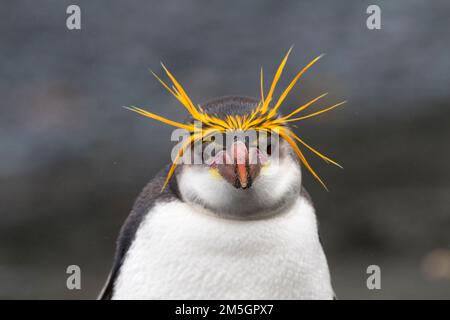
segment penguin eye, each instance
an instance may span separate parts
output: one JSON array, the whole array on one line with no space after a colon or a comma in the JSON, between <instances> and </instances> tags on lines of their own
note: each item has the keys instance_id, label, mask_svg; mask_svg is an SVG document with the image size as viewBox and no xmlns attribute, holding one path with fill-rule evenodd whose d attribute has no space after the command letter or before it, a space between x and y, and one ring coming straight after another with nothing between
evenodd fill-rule
<instances>
[{"instance_id":1,"label":"penguin eye","mask_svg":"<svg viewBox=\"0 0 450 320\"><path fill-rule=\"evenodd\" d=\"M266 153L267 155L271 155L272 151L271 139L271 135L270 133L264 136L259 136L258 139L258 149L262 152Z\"/></svg>"},{"instance_id":2,"label":"penguin eye","mask_svg":"<svg viewBox=\"0 0 450 320\"><path fill-rule=\"evenodd\" d=\"M220 137L221 136L217 137L213 135L214 136L209 136L204 138L202 141L203 148L209 145L213 145L217 148L223 148L223 138L221 141Z\"/></svg>"}]
</instances>

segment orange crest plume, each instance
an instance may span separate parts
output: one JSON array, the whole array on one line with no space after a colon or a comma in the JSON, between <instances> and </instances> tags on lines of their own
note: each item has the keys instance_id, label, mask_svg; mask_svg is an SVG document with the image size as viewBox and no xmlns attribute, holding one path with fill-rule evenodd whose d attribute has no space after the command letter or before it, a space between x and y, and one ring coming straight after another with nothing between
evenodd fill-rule
<instances>
[{"instance_id":1,"label":"orange crest plume","mask_svg":"<svg viewBox=\"0 0 450 320\"><path fill-rule=\"evenodd\" d=\"M296 109L286 116L278 117L277 110L302 75L324 55L318 56L305 66L293 79L274 104L271 104L276 86L280 78L292 48L291 48L284 57L276 72L271 84L269 91L265 97L264 92L263 72L261 67L260 84L260 102L252 112L244 116L234 115L228 115L225 119L221 119L214 115L208 114L199 106L195 106L185 91L176 79L162 63L160 63L173 84L171 88L155 74L151 72L158 80L187 110L195 121L199 121L206 129L199 128L195 123L188 124L176 122L134 106L126 108L142 115L190 132L191 136L182 147L174 160L167 177L163 189L164 189L174 172L178 158L182 156L185 150L192 144L218 132L224 132L228 130L240 130L273 131L285 140L293 149L303 164L320 183L328 190L326 186L309 164L298 145L299 143L327 162L342 168L339 164L319 152L307 144L288 128L288 123L302 120L316 116L331 110L345 103L346 101L341 102L313 113L297 117L293 117L298 114L320 99L327 95L327 92L321 95Z\"/></svg>"}]
</instances>

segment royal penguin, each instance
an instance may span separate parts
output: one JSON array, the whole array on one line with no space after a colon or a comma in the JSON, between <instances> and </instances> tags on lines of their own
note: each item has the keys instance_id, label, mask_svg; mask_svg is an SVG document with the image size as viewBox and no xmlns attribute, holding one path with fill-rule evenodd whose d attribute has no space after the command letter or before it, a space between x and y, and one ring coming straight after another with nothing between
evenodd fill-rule
<instances>
[{"instance_id":1,"label":"royal penguin","mask_svg":"<svg viewBox=\"0 0 450 320\"><path fill-rule=\"evenodd\" d=\"M106 284L100 295L101 299L335 299L326 257L319 237L318 226L313 202L302 184L302 169L306 168L321 181L301 153L288 120L297 115L299 109L284 117L279 113L277 103L269 104L273 90L257 99L233 96L215 99L195 108L182 88L166 68L175 88L166 87L188 110L192 116L183 123L171 121L134 107L130 109L143 115L185 129L191 128L191 135L195 137L195 120L199 120L207 130L213 128L222 135L226 130L217 130L228 125L227 131L245 131L250 128L265 132L272 131L278 138L276 161L271 159L271 145L266 143L263 151L246 141L236 140L221 146L214 159L231 157L233 161L202 161L198 163L172 163L163 168L145 187L138 197L119 234L114 262ZM197 142L202 146L218 142L194 137L183 147L185 152ZM336 163L305 144L312 151L328 162ZM257 160L249 163L256 151ZM278 81L278 71L271 86Z\"/></svg>"}]
</instances>

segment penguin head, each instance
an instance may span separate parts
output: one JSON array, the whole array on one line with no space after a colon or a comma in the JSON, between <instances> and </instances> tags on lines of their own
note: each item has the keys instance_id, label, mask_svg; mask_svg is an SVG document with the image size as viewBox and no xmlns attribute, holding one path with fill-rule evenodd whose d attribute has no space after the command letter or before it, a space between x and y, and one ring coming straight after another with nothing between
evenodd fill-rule
<instances>
[{"instance_id":1,"label":"penguin head","mask_svg":"<svg viewBox=\"0 0 450 320\"><path fill-rule=\"evenodd\" d=\"M173 154L172 163L162 190L166 187L169 181L175 174L182 197L187 201L200 204L214 211L226 214L230 213L240 217L265 214L281 207L297 196L301 185L300 163L326 188L323 182L312 168L300 148L304 147L328 163L339 165L310 146L291 130L290 124L320 115L342 105L345 101L306 115L302 115L303 111L327 94L323 94L297 108L286 116L281 116L278 111L289 93L303 74L323 56L318 56L299 71L276 100L274 96L275 90L291 51L290 49L281 62L273 78L269 90L265 93L262 68L260 82L260 99L236 97L222 98L200 106L196 106L170 71L162 65L172 85L167 84L154 74L160 83L177 99L190 115L190 119L183 124L160 116L137 107L125 107L130 110L145 116L186 131L187 137L178 150ZM179 161L194 146L194 150L188 158L195 161ZM273 157L274 149L277 153Z\"/></svg>"},{"instance_id":2,"label":"penguin head","mask_svg":"<svg viewBox=\"0 0 450 320\"><path fill-rule=\"evenodd\" d=\"M184 201L200 205L220 215L228 217L247 219L262 217L276 213L278 209L289 204L298 197L301 186L301 175L300 164L291 146L277 135L251 129L249 130L229 130L224 133L220 133L191 145L190 162L182 162L175 174L180 194ZM259 103L257 99L242 97L226 97L211 101L201 106L204 111L226 121L227 117L249 117ZM195 119L190 119L185 123L191 123ZM193 161L194 157L201 161Z\"/></svg>"}]
</instances>

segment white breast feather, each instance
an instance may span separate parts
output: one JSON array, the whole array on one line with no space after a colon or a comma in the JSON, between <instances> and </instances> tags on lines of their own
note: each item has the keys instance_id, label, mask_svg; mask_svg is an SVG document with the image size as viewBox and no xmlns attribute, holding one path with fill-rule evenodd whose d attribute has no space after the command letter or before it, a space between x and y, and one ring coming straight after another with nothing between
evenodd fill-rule
<instances>
[{"instance_id":1,"label":"white breast feather","mask_svg":"<svg viewBox=\"0 0 450 320\"><path fill-rule=\"evenodd\" d=\"M240 221L219 218L210 214L200 207L178 201L157 204L144 219L128 252L115 285L114 299L332 299L333 295L327 262L318 238L317 226L314 210L304 198L300 198L286 212L268 219L252 221Z\"/></svg>"}]
</instances>

